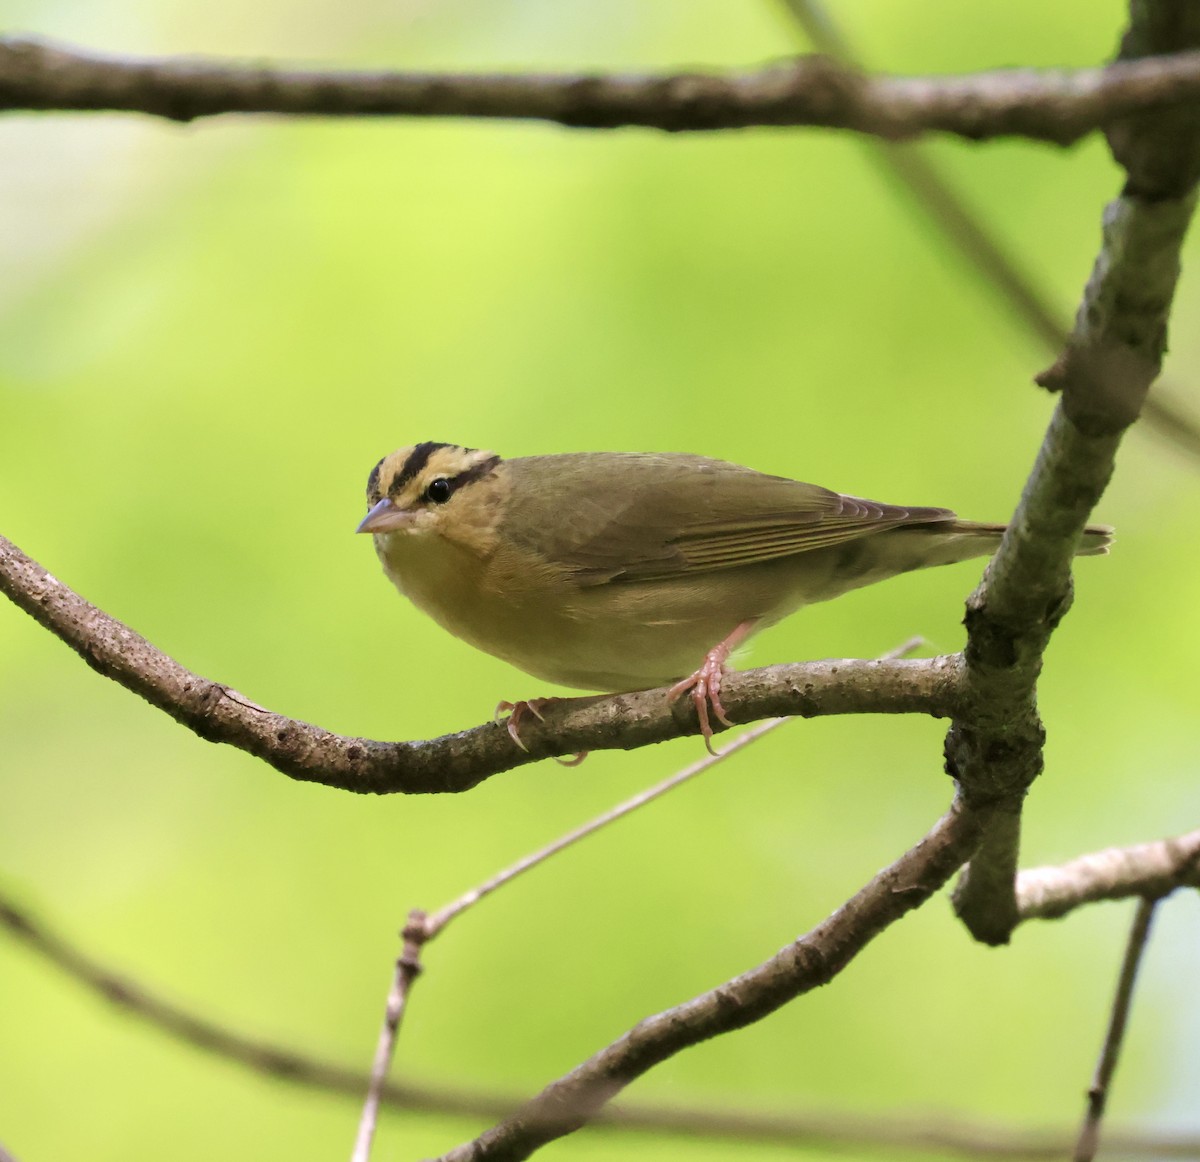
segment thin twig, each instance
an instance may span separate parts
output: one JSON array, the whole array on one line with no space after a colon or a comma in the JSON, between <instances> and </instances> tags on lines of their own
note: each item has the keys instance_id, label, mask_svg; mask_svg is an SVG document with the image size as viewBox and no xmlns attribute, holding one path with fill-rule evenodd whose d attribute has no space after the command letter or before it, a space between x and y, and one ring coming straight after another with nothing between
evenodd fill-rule
<instances>
[{"instance_id":1,"label":"thin twig","mask_svg":"<svg viewBox=\"0 0 1200 1162\"><path fill-rule=\"evenodd\" d=\"M706 754L703 758L597 816L541 848L525 856L430 915L414 908L405 931L405 954L398 962L385 1020L375 1058L370 1091L363 1111L356 1148L351 1162L368 1162L379 1109L379 1098L394 1051L399 1022L412 981L421 970L420 955L425 944L437 936L452 921L492 893L566 849L686 783L791 720L787 717L777 717L746 731L718 752ZM921 646L923 638L915 637L882 656L886 659L899 659Z\"/></svg>"},{"instance_id":2,"label":"thin twig","mask_svg":"<svg viewBox=\"0 0 1200 1162\"><path fill-rule=\"evenodd\" d=\"M1073 1162L1093 1162L1099 1143L1100 1128L1111 1083L1120 1054L1139 966L1150 935L1151 926L1158 899L1154 897L1144 897L1139 902L1129 935L1106 1035L1094 1078L1088 1093L1087 1111L1073 1155Z\"/></svg>"},{"instance_id":3,"label":"thin twig","mask_svg":"<svg viewBox=\"0 0 1200 1162\"><path fill-rule=\"evenodd\" d=\"M1070 337L1070 326L1028 269L1008 250L937 165L916 145L877 140L870 142L869 156L908 191L916 205L925 211L927 221L949 241L955 250L997 290L1023 324L1052 354L1058 354ZM1188 414L1166 383L1156 383L1141 412L1147 426L1192 456L1200 457L1200 420ZM820 0L782 0L783 5L802 29L814 50L859 71L865 67Z\"/></svg>"},{"instance_id":4,"label":"thin twig","mask_svg":"<svg viewBox=\"0 0 1200 1162\"><path fill-rule=\"evenodd\" d=\"M772 719L743 733L720 751L707 756L567 833L542 848L523 857L432 914L413 908L404 931L404 951L397 964L373 1065L369 1089L351 1162L368 1162L377 1121L381 1096L393 1056L401 1019L413 981L422 970L420 957L425 944L436 937L451 921L500 888L569 847L669 792L791 720L784 717ZM918 647L922 640L918 638L886 656L900 656Z\"/></svg>"},{"instance_id":5,"label":"thin twig","mask_svg":"<svg viewBox=\"0 0 1200 1162\"><path fill-rule=\"evenodd\" d=\"M422 970L420 952L426 938L424 913L414 909L402 933L403 949L395 964L394 976L386 1003L385 1016L378 1041L351 1162L368 1162L377 1123L379 1110L393 1057L400 1026L412 986Z\"/></svg>"},{"instance_id":6,"label":"thin twig","mask_svg":"<svg viewBox=\"0 0 1200 1162\"><path fill-rule=\"evenodd\" d=\"M1174 106L1200 96L1200 54L1182 53L1152 61L1124 62L1104 69L1052 70L1017 69L954 77L869 77L822 57L799 58L754 71L660 74L488 75L294 70L218 60L105 56L29 38L0 38L0 109L135 111L181 121L227 113L267 113L306 116L391 116L537 119L574 127L604 129L636 125L678 132L766 126L817 126L848 129L898 140L937 130L972 139L1019 136L1066 145L1097 128L1132 113Z\"/></svg>"},{"instance_id":7,"label":"thin twig","mask_svg":"<svg viewBox=\"0 0 1200 1162\"><path fill-rule=\"evenodd\" d=\"M362 1114L352 1162L368 1162L377 1121L381 1097L393 1056L400 1024L412 983L422 970L421 954L426 943L435 938L450 922L489 895L560 852L658 798L693 778L787 722L790 718L775 718L746 731L719 752L706 754L704 758L565 834L549 844L515 862L431 915L419 909L412 909L403 933L404 951L397 963L371 1073L371 1080ZM914 639L901 650L906 653L920 644L921 639ZM902 656L899 650L888 656Z\"/></svg>"},{"instance_id":8,"label":"thin twig","mask_svg":"<svg viewBox=\"0 0 1200 1162\"><path fill-rule=\"evenodd\" d=\"M709 769L740 750L793 719L786 717L778 717L759 724L740 735L716 753L710 754L568 832L542 848L523 857L430 915L425 922L427 939L432 939L453 919L491 893L560 852L658 798Z\"/></svg>"}]
</instances>

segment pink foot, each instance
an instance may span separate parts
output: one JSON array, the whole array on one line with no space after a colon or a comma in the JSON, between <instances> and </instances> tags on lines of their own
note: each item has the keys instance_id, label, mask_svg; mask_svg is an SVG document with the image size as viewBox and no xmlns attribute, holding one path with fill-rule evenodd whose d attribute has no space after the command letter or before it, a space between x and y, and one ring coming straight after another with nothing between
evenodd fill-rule
<instances>
[{"instance_id":1,"label":"pink foot","mask_svg":"<svg viewBox=\"0 0 1200 1162\"><path fill-rule=\"evenodd\" d=\"M520 722L527 712L540 721L545 721L541 710L545 705L562 700L548 697L515 702L501 701L496 708L494 717L497 722L503 713L509 712L506 728L511 738L520 749L528 754L528 749L519 736ZM589 751L576 752L571 759L552 756L560 765L571 767L577 766L584 761Z\"/></svg>"},{"instance_id":2,"label":"pink foot","mask_svg":"<svg viewBox=\"0 0 1200 1162\"><path fill-rule=\"evenodd\" d=\"M713 732L710 720L709 707L717 720L725 726L734 725L727 717L719 694L729 655L752 631L756 619L750 619L739 624L725 639L709 650L701 667L691 675L672 686L668 692L668 701L673 702L685 693L689 694L695 707L704 743L710 754L716 753L712 743Z\"/></svg>"}]
</instances>

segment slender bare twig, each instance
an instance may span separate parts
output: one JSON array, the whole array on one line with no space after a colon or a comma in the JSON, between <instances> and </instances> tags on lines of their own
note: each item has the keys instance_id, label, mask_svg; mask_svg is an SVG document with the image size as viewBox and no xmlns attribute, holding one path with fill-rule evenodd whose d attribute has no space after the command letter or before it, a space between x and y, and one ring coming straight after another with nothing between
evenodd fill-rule
<instances>
[{"instance_id":1,"label":"slender bare twig","mask_svg":"<svg viewBox=\"0 0 1200 1162\"><path fill-rule=\"evenodd\" d=\"M401 955L396 960L393 979L386 1003L385 1014L378 1041L351 1162L368 1162L379 1113L401 1023L412 986L421 971L420 952L426 938L425 915L414 909L402 934L403 946Z\"/></svg>"},{"instance_id":2,"label":"slender bare twig","mask_svg":"<svg viewBox=\"0 0 1200 1162\"><path fill-rule=\"evenodd\" d=\"M413 980L422 970L420 958L425 944L436 937L453 920L491 894L566 849L668 793L791 720L780 716L745 732L720 751L707 754L702 759L628 799L515 862L432 914L413 908L404 932L404 952L397 962L372 1071L370 1085L351 1162L368 1162L377 1121L381 1095L394 1052L399 1026ZM923 640L917 637L883 656L897 659L919 647Z\"/></svg>"},{"instance_id":3,"label":"slender bare twig","mask_svg":"<svg viewBox=\"0 0 1200 1162\"><path fill-rule=\"evenodd\" d=\"M594 1127L666 1133L702 1139L774 1142L794 1147L840 1145L891 1152L895 1150L937 1151L969 1157L1057 1160L1069 1153L1073 1138L1057 1131L1016 1131L993 1125L964 1124L944 1115L921 1120L828 1113L773 1113L681 1105L659 1106L638 1103L607 1107L594 1121ZM251 1039L156 996L141 983L102 965L55 933L27 909L0 893L0 929L65 973L68 978L129 1015L137 1017L177 1040L258 1074L324 1092L359 1098L370 1084L369 1075L282 1046ZM381 1091L382 1105L415 1113L500 1119L519 1106L521 1098L509 1093L389 1083ZM1111 1150L1185 1158L1200 1158L1200 1138L1184 1136L1108 1134L1106 1140Z\"/></svg>"},{"instance_id":4,"label":"slender bare twig","mask_svg":"<svg viewBox=\"0 0 1200 1162\"><path fill-rule=\"evenodd\" d=\"M740 735L716 753L710 754L566 833L547 845L523 857L428 916L424 924L426 939L432 939L452 920L496 890L560 852L658 798L709 769L792 719L780 716L761 723Z\"/></svg>"},{"instance_id":5,"label":"slender bare twig","mask_svg":"<svg viewBox=\"0 0 1200 1162\"><path fill-rule=\"evenodd\" d=\"M1129 1013L1138 970L1149 936L1154 913L1158 903L1157 897L1144 897L1138 905L1130 932L1103 1046L1093 1081L1088 1093L1087 1111L1073 1155L1073 1162L1093 1162L1099 1143L1100 1129L1109 1090L1119 1057Z\"/></svg>"},{"instance_id":6,"label":"slender bare twig","mask_svg":"<svg viewBox=\"0 0 1200 1162\"><path fill-rule=\"evenodd\" d=\"M452 921L492 893L561 852L684 784L792 719L783 717L764 722L737 737L720 751L706 754L703 758L597 816L520 859L463 894L431 915L413 908L403 933L404 949L397 963L371 1074L371 1081L351 1162L368 1162L375 1129L381 1096L393 1055L399 1027L411 986L422 969L420 957L425 944L436 937ZM915 637L883 657L900 658L920 646L923 639Z\"/></svg>"},{"instance_id":7,"label":"slender bare twig","mask_svg":"<svg viewBox=\"0 0 1200 1162\"><path fill-rule=\"evenodd\" d=\"M587 750L630 749L700 732L690 699L669 704L665 688L597 699L563 700L546 707L543 721L531 720L521 728L524 750L513 743L503 723L491 723L428 741L388 742L341 736L265 709L230 688L190 672L125 625L85 601L4 538L0 536L0 592L76 651L90 666L150 702L206 740L230 744L255 755L290 777L361 793L441 793L467 790L490 776L542 758ZM721 693L729 717L743 723L772 716L813 716L846 713L921 713L948 718L953 712L961 659L954 656L930 659L842 660L778 666L729 674Z\"/></svg>"},{"instance_id":8,"label":"slender bare twig","mask_svg":"<svg viewBox=\"0 0 1200 1162\"><path fill-rule=\"evenodd\" d=\"M716 753L709 753L696 762L513 863L431 915L413 908L403 933L404 949L397 963L371 1073L371 1079L351 1162L369 1162L370 1150L376 1127L381 1097L394 1053L400 1023L412 984L422 970L421 954L426 943L435 938L451 921L500 888L564 850L685 783L792 719L774 718L751 729ZM915 639L886 656L901 656L921 644Z\"/></svg>"},{"instance_id":9,"label":"slender bare twig","mask_svg":"<svg viewBox=\"0 0 1200 1162\"><path fill-rule=\"evenodd\" d=\"M883 171L908 191L916 205L924 210L929 223L997 290L1029 332L1055 354L1070 340L1070 327L1032 275L968 205L962 193L954 188L945 174L918 146L876 139L868 153L881 164ZM1141 417L1146 426L1192 456L1200 456L1200 420L1188 414L1162 381L1154 386L1143 407ZM816 51L860 71L865 68L820 0L781 0Z\"/></svg>"},{"instance_id":10,"label":"slender bare twig","mask_svg":"<svg viewBox=\"0 0 1200 1162\"><path fill-rule=\"evenodd\" d=\"M135 111L183 121L225 113L269 113L290 115L515 118L546 120L573 127L602 128L635 125L674 131L729 129L758 125L838 127L898 140L937 130L972 139L1019 136L1066 145L1088 132L1134 112L1173 106L1200 95L1200 54L1183 53L1152 62L1128 62L1104 69L999 71L968 76L927 78L869 77L824 58L799 58L753 72L632 75L478 75L294 70L196 58L142 58L107 56L27 38L0 38L0 108L28 110L100 110Z\"/></svg>"}]
</instances>

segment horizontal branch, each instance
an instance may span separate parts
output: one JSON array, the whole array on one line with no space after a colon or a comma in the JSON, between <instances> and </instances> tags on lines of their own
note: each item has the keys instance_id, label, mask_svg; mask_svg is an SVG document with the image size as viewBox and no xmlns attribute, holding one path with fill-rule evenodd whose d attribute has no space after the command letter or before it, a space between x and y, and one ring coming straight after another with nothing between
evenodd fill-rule
<instances>
[{"instance_id":1,"label":"horizontal branch","mask_svg":"<svg viewBox=\"0 0 1200 1162\"><path fill-rule=\"evenodd\" d=\"M299 70L219 60L106 56L27 38L0 38L0 109L140 112L183 122L226 113L314 116L382 116L534 119L579 128L647 127L676 132L737 129L753 126L810 126L845 129L899 141L937 130L973 140L1017 136L1064 145L1128 115L1173 106L1200 98L1200 53L1190 52L1075 71L1016 69L949 77L871 77L821 56L800 57L754 71L628 75L438 74L374 71Z\"/></svg>"},{"instance_id":2,"label":"horizontal branch","mask_svg":"<svg viewBox=\"0 0 1200 1162\"><path fill-rule=\"evenodd\" d=\"M670 705L665 688L592 699L570 699L545 706L544 721L528 720L520 728L524 751L515 745L503 724L494 722L428 741L388 742L342 736L261 707L229 687L194 674L120 622L84 600L4 538L0 536L0 592L76 651L94 669L149 701L205 740L230 744L260 758L290 777L360 793L441 793L467 790L490 776L539 759L589 750L632 749L700 732L692 703L687 698ZM960 660L954 655L930 659L837 660L775 666L728 675L721 696L730 719L744 723L767 717L875 713L919 713L948 718L954 709Z\"/></svg>"},{"instance_id":3,"label":"horizontal branch","mask_svg":"<svg viewBox=\"0 0 1200 1162\"><path fill-rule=\"evenodd\" d=\"M1200 829L1177 837L1121 848L1111 848L1085 855L1061 865L1029 869L1018 874L1016 889L1020 920L1059 918L1081 906L1100 901L1134 897L1162 897L1182 886L1200 887Z\"/></svg>"}]
</instances>

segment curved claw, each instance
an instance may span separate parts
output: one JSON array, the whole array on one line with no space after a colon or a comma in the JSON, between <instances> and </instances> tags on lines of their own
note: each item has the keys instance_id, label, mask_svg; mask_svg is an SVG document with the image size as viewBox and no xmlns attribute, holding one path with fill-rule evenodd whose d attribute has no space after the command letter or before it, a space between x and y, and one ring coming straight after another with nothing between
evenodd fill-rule
<instances>
[{"instance_id":1,"label":"curved claw","mask_svg":"<svg viewBox=\"0 0 1200 1162\"><path fill-rule=\"evenodd\" d=\"M590 752L586 750L575 753L570 759L559 756L552 756L555 762L564 767L572 768L581 764L588 756Z\"/></svg>"},{"instance_id":2,"label":"curved claw","mask_svg":"<svg viewBox=\"0 0 1200 1162\"><path fill-rule=\"evenodd\" d=\"M710 754L716 753L712 743L713 731L710 719L710 708L717 720L726 726L733 726L727 717L719 696L721 683L725 668L723 663L710 652L701 668L669 689L668 700L672 702L685 693L689 695L695 708L704 744Z\"/></svg>"},{"instance_id":3,"label":"curved claw","mask_svg":"<svg viewBox=\"0 0 1200 1162\"><path fill-rule=\"evenodd\" d=\"M526 713L530 713L540 721L545 721L540 711L540 705L546 700L538 699L526 701L524 700L516 702L502 701L497 704L494 713L494 721L499 721L502 714L507 712L509 716L507 720L506 727L508 734L518 748L528 753L528 749L522 741L519 735L520 722Z\"/></svg>"},{"instance_id":4,"label":"curved claw","mask_svg":"<svg viewBox=\"0 0 1200 1162\"><path fill-rule=\"evenodd\" d=\"M549 698L538 698L515 702L501 701L496 707L493 720L498 721L503 713L508 712L509 716L506 725L507 732L513 741L522 751L529 753L519 734L520 722L527 712L544 723L544 717L540 710L543 706L559 699ZM552 756L556 762L563 766L572 767L579 765L588 755L588 750L574 753L573 758L567 759L556 756Z\"/></svg>"}]
</instances>

